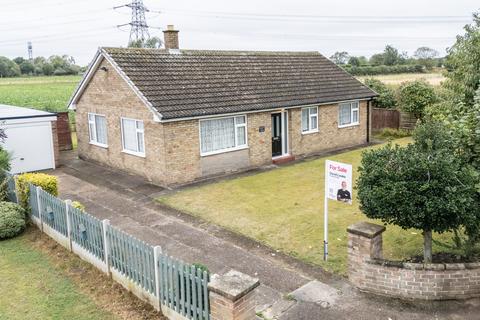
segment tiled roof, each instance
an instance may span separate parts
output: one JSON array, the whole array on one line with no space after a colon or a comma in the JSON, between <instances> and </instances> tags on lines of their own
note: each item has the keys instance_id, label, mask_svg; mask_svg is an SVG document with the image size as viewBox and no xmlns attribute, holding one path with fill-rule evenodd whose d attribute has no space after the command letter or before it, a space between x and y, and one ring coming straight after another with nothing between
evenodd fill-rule
<instances>
[{"instance_id":1,"label":"tiled roof","mask_svg":"<svg viewBox=\"0 0 480 320\"><path fill-rule=\"evenodd\" d=\"M253 111L374 97L375 93L333 63L317 52L257 52L184 50L168 51L160 49L103 48L151 104L162 116L164 120L249 111Z\"/></svg>"}]
</instances>

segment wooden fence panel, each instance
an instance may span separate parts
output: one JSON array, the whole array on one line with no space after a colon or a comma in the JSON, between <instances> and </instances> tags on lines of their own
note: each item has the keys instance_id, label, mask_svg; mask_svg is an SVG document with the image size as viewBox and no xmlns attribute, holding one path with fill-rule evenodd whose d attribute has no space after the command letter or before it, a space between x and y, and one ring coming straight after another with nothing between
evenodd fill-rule
<instances>
[{"instance_id":1,"label":"wooden fence panel","mask_svg":"<svg viewBox=\"0 0 480 320\"><path fill-rule=\"evenodd\" d=\"M103 237L102 222L96 218L83 211L73 207L69 206L68 212L71 225L71 240L80 246L99 259L103 261L105 256L104 253L104 246Z\"/></svg>"},{"instance_id":2,"label":"wooden fence panel","mask_svg":"<svg viewBox=\"0 0 480 320\"><path fill-rule=\"evenodd\" d=\"M400 125L400 113L398 110L394 109L372 108L372 130L377 131L381 130L385 128L399 129Z\"/></svg>"},{"instance_id":3,"label":"wooden fence panel","mask_svg":"<svg viewBox=\"0 0 480 320\"><path fill-rule=\"evenodd\" d=\"M47 225L64 236L68 237L67 227L66 212L66 207L64 202L58 198L41 189L38 189L39 194L37 195L39 196L42 219L43 223Z\"/></svg>"},{"instance_id":4,"label":"wooden fence panel","mask_svg":"<svg viewBox=\"0 0 480 320\"><path fill-rule=\"evenodd\" d=\"M144 242L133 237L118 229L108 225L107 232L107 237L110 249L109 252L109 265L137 284L148 292L154 295L156 295L154 253L154 248Z\"/></svg>"}]
</instances>

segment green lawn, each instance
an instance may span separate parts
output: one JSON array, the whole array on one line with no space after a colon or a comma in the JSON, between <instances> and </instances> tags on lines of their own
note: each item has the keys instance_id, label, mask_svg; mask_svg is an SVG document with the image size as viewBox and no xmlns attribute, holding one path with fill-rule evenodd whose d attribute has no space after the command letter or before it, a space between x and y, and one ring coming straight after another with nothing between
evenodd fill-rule
<instances>
[{"instance_id":1,"label":"green lawn","mask_svg":"<svg viewBox=\"0 0 480 320\"><path fill-rule=\"evenodd\" d=\"M27 107L31 107L42 110L53 111L65 111L69 100L81 78L80 76L52 76L46 77L41 77L0 78L0 103Z\"/></svg>"},{"instance_id":2,"label":"green lawn","mask_svg":"<svg viewBox=\"0 0 480 320\"><path fill-rule=\"evenodd\" d=\"M323 218L324 172L325 158L307 161L257 174L186 189L160 198L161 202L255 239L269 246L308 262L320 265L328 270L342 274L346 272L347 238L346 229L350 224L367 219L359 210L355 190L353 194L354 200L352 205L330 201L329 206L330 221L329 226L329 262L323 262ZM422 254L422 241L421 232L416 230L405 230L389 225L384 236L384 257L391 259L402 259L413 255ZM354 168L353 179L356 180L356 171L361 159L361 149L328 157L329 159L352 164ZM450 235L434 236L434 240L446 242L450 241ZM395 141L400 144L406 144L411 141L409 137ZM439 250L440 242L436 242L433 250Z\"/></svg>"},{"instance_id":3,"label":"green lawn","mask_svg":"<svg viewBox=\"0 0 480 320\"><path fill-rule=\"evenodd\" d=\"M68 319L72 320L103 319L117 319L112 314L101 309L88 297L78 291L74 283L52 264L48 257L30 245L25 235L11 240L0 241L0 319L18 320L22 319Z\"/></svg>"}]
</instances>

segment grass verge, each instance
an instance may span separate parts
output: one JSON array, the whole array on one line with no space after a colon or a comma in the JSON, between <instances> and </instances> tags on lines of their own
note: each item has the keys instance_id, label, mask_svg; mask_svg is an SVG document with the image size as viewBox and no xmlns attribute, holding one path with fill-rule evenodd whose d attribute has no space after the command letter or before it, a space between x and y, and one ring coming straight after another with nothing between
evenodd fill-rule
<instances>
[{"instance_id":1,"label":"grass verge","mask_svg":"<svg viewBox=\"0 0 480 320\"><path fill-rule=\"evenodd\" d=\"M20 237L0 242L0 278L2 282L0 286L0 319L70 319L74 320L107 319L159 319L159 314L150 306L140 301L93 267L72 254L36 229L32 227Z\"/></svg>"}]
</instances>

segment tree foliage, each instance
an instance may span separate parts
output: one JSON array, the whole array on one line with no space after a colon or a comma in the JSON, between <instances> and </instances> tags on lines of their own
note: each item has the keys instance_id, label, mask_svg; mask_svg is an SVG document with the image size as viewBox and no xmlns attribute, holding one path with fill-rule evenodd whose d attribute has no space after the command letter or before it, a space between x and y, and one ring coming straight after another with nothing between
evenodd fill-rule
<instances>
[{"instance_id":1,"label":"tree foliage","mask_svg":"<svg viewBox=\"0 0 480 320\"><path fill-rule=\"evenodd\" d=\"M438 56L439 55L438 51L435 50L425 46L419 48L415 51L413 56L417 59L418 63L422 65L426 68L430 70L431 69L436 65L436 60L435 60Z\"/></svg>"},{"instance_id":2,"label":"tree foliage","mask_svg":"<svg viewBox=\"0 0 480 320\"><path fill-rule=\"evenodd\" d=\"M419 126L416 130L414 136L415 142L404 147L388 145L385 147L364 152L359 170L359 177L357 181L358 195L361 210L370 218L379 219L388 224L394 224L406 229L412 228L422 230L425 238L432 232L444 232L454 230L472 219L479 219L477 186L479 181L477 172L471 167L466 165L454 152L454 145L448 133L442 124L434 123L427 123ZM431 250L428 255L428 250L431 246L431 238L425 242L425 261L431 261Z\"/></svg>"},{"instance_id":3,"label":"tree foliage","mask_svg":"<svg viewBox=\"0 0 480 320\"><path fill-rule=\"evenodd\" d=\"M375 97L372 103L374 107L379 108L394 108L397 104L394 90L388 87L381 81L377 79L371 78L365 79L365 85L366 85L380 95Z\"/></svg>"},{"instance_id":4,"label":"tree foliage","mask_svg":"<svg viewBox=\"0 0 480 320\"><path fill-rule=\"evenodd\" d=\"M346 64L349 59L349 55L348 52L344 51L340 52L335 52L331 57L330 55L330 60L332 60L335 64L339 65L343 65Z\"/></svg>"},{"instance_id":5,"label":"tree foliage","mask_svg":"<svg viewBox=\"0 0 480 320\"><path fill-rule=\"evenodd\" d=\"M0 56L0 77L15 77L21 75L20 68L16 63L9 59L5 57Z\"/></svg>"},{"instance_id":6,"label":"tree foliage","mask_svg":"<svg viewBox=\"0 0 480 320\"><path fill-rule=\"evenodd\" d=\"M162 42L160 38L156 37L150 37L150 38L143 40L140 39L136 41L131 41L128 46L128 47L141 48L160 48L162 44Z\"/></svg>"},{"instance_id":7,"label":"tree foliage","mask_svg":"<svg viewBox=\"0 0 480 320\"><path fill-rule=\"evenodd\" d=\"M423 80L415 80L417 81L406 82L401 85L399 89L398 99L398 103L402 111L407 112L414 114L417 119L422 119L424 115L426 108L432 105L437 101L437 97L433 86L429 84Z\"/></svg>"},{"instance_id":8,"label":"tree foliage","mask_svg":"<svg viewBox=\"0 0 480 320\"><path fill-rule=\"evenodd\" d=\"M447 69L445 85L457 95L461 97L463 102L467 105L473 105L475 93L479 86L480 80L480 13L473 13L473 23L464 27L465 34L457 36L456 42L452 47L448 49L448 54L445 63Z\"/></svg>"}]
</instances>

